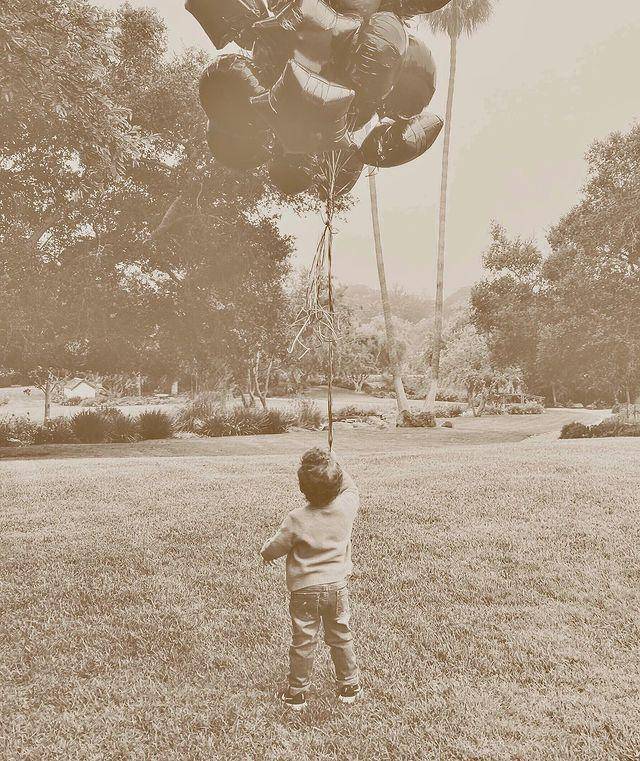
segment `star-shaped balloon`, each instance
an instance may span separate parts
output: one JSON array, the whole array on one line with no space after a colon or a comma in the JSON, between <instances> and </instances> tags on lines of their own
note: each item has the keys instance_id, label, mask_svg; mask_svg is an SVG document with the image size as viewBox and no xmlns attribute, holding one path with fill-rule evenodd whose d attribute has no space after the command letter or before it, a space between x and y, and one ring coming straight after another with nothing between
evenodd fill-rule
<instances>
[{"instance_id":1,"label":"star-shaped balloon","mask_svg":"<svg viewBox=\"0 0 640 761\"><path fill-rule=\"evenodd\" d=\"M282 74L270 91L251 100L254 107L276 134L285 152L309 154L333 149L344 139L347 128L347 115L355 94L353 90L331 82L310 71L294 60L289 60Z\"/></svg>"},{"instance_id":2,"label":"star-shaped balloon","mask_svg":"<svg viewBox=\"0 0 640 761\"><path fill-rule=\"evenodd\" d=\"M276 15L258 22L253 27L254 33L268 45L301 64L311 71L318 73L336 56L341 54L360 27L361 19L339 13L322 0L295 0L279 11Z\"/></svg>"}]
</instances>

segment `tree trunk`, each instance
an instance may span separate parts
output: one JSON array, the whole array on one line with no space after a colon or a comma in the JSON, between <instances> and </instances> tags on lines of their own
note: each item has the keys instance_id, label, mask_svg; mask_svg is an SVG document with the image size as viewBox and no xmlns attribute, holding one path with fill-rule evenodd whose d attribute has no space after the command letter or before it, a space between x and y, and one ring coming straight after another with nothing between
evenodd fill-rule
<instances>
[{"instance_id":1,"label":"tree trunk","mask_svg":"<svg viewBox=\"0 0 640 761\"><path fill-rule=\"evenodd\" d=\"M137 395L139 399L140 398L142 397L142 381L141 374L139 371L136 378Z\"/></svg>"},{"instance_id":2,"label":"tree trunk","mask_svg":"<svg viewBox=\"0 0 640 761\"><path fill-rule=\"evenodd\" d=\"M399 414L409 409L409 406L403 383L395 338L395 333L393 325L384 264L380 230L376 183L374 173L369 173L369 183L371 206L371 211L375 251L380 290L390 363L391 367L398 410Z\"/></svg>"},{"instance_id":3,"label":"tree trunk","mask_svg":"<svg viewBox=\"0 0 640 761\"><path fill-rule=\"evenodd\" d=\"M446 221L448 176L454 94L457 59L457 38L450 37L450 67L444 131L440 199L438 238L437 249L437 271L436 294L434 329L434 342L431 366L432 377L426 401L426 409L434 412L438 387L443 318L443 299Z\"/></svg>"},{"instance_id":4,"label":"tree trunk","mask_svg":"<svg viewBox=\"0 0 640 761\"><path fill-rule=\"evenodd\" d=\"M555 383L552 383L551 385L553 404L554 408L557 408L558 404L557 402L556 391Z\"/></svg>"},{"instance_id":5,"label":"tree trunk","mask_svg":"<svg viewBox=\"0 0 640 761\"><path fill-rule=\"evenodd\" d=\"M50 421L50 413L51 397L52 389L51 376L51 372L48 370L44 386L44 422Z\"/></svg>"}]
</instances>

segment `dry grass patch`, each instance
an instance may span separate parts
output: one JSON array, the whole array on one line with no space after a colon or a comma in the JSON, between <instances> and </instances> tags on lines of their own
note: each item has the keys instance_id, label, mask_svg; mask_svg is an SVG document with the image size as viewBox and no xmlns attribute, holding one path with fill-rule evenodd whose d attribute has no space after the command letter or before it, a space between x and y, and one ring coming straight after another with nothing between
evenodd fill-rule
<instances>
[{"instance_id":1,"label":"dry grass patch","mask_svg":"<svg viewBox=\"0 0 640 761\"><path fill-rule=\"evenodd\" d=\"M282 573L262 570L256 550L284 512L296 504L292 457L114 459L0 463L1 568L0 673L3 706L0 729L6 759L64 759L364 759L638 759L639 748L640 479L636 441L616 440L455 448L426 451L414 456L362 455L350 462L361 487L364 504L353 542L358 573L352 584L355 628L367 697L349 711L335 705L326 652L320 657L310 709L300 718L283 713L272 694L284 674L288 631Z\"/></svg>"}]
</instances>

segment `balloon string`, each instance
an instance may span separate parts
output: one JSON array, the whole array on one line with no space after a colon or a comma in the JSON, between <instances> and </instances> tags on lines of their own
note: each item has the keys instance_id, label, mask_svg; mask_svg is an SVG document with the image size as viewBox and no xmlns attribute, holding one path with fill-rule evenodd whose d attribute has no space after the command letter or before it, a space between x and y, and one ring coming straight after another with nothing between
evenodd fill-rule
<instances>
[{"instance_id":1,"label":"balloon string","mask_svg":"<svg viewBox=\"0 0 640 761\"><path fill-rule=\"evenodd\" d=\"M328 307L332 327L335 321L333 295L332 256L334 198L338 156L333 153L331 158L329 191L327 195L326 211L327 237L327 267L328 289ZM328 414L328 446L330 453L333 448L333 391L335 330L331 332L329 344L329 366L327 402Z\"/></svg>"}]
</instances>

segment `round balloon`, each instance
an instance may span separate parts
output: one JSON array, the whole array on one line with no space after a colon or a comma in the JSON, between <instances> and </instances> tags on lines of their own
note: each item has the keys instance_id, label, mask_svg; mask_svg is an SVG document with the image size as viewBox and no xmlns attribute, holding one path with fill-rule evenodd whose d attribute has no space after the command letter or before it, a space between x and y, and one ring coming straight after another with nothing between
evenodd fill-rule
<instances>
[{"instance_id":1,"label":"round balloon","mask_svg":"<svg viewBox=\"0 0 640 761\"><path fill-rule=\"evenodd\" d=\"M448 4L451 0L382 0L379 10L390 11L404 19L420 15L428 14L441 9Z\"/></svg>"},{"instance_id":2,"label":"round balloon","mask_svg":"<svg viewBox=\"0 0 640 761\"><path fill-rule=\"evenodd\" d=\"M269 166L269 174L271 181L276 188L285 195L295 195L310 189L314 183L314 162L313 157L290 154L286 154L273 160Z\"/></svg>"},{"instance_id":3,"label":"round balloon","mask_svg":"<svg viewBox=\"0 0 640 761\"><path fill-rule=\"evenodd\" d=\"M273 49L297 61L311 71L318 73L335 57L340 55L360 26L360 19L339 13L321 0L293 0L276 15L255 24L254 31L257 36L267 41Z\"/></svg>"},{"instance_id":4,"label":"round balloon","mask_svg":"<svg viewBox=\"0 0 640 761\"><path fill-rule=\"evenodd\" d=\"M250 169L258 167L266 163L271 155L271 146L267 135L262 133L252 136L229 133L217 130L213 124L209 123L207 134L207 142L212 155L218 161L225 166L236 169Z\"/></svg>"},{"instance_id":5,"label":"round balloon","mask_svg":"<svg viewBox=\"0 0 640 761\"><path fill-rule=\"evenodd\" d=\"M206 0L186 0L185 7L196 19L216 48L220 49L230 42L239 40L242 34L248 31L255 22L268 15L267 6L260 0Z\"/></svg>"},{"instance_id":6,"label":"round balloon","mask_svg":"<svg viewBox=\"0 0 640 761\"><path fill-rule=\"evenodd\" d=\"M436 88L436 65L430 50L424 42L414 36L410 36L408 48L403 58L398 78L392 90L383 102L382 106L379 110L379 114L395 118L407 119L422 112L432 99Z\"/></svg>"},{"instance_id":7,"label":"round balloon","mask_svg":"<svg viewBox=\"0 0 640 761\"><path fill-rule=\"evenodd\" d=\"M330 5L336 10L341 13L348 14L352 14L366 18L379 10L380 6L381 0L331 0Z\"/></svg>"},{"instance_id":8,"label":"round balloon","mask_svg":"<svg viewBox=\"0 0 640 761\"><path fill-rule=\"evenodd\" d=\"M201 103L210 120L217 130L243 134L251 134L264 129L251 106L250 99L267 91L258 79L258 69L252 60L246 56L235 54L220 55L204 72L200 81L199 91Z\"/></svg>"},{"instance_id":9,"label":"round balloon","mask_svg":"<svg viewBox=\"0 0 640 761\"><path fill-rule=\"evenodd\" d=\"M346 80L356 91L358 100L370 103L377 103L392 91L400 70L402 59L408 49L408 35L400 19L391 12L377 12L363 23L354 40L344 62L344 69Z\"/></svg>"},{"instance_id":10,"label":"round balloon","mask_svg":"<svg viewBox=\"0 0 640 761\"><path fill-rule=\"evenodd\" d=\"M294 60L289 60L280 78L268 92L251 100L256 111L275 132L285 152L308 154L330 150L343 140L347 129L347 115L355 93L346 87L330 82L318 75L311 72Z\"/></svg>"},{"instance_id":11,"label":"round balloon","mask_svg":"<svg viewBox=\"0 0 640 761\"><path fill-rule=\"evenodd\" d=\"M421 114L408 120L395 121L391 119L385 118L370 132L361 146L361 151L365 162L370 165L380 167L390 167L402 165L422 155L435 141L443 126L443 121L439 116L425 111Z\"/></svg>"}]
</instances>

